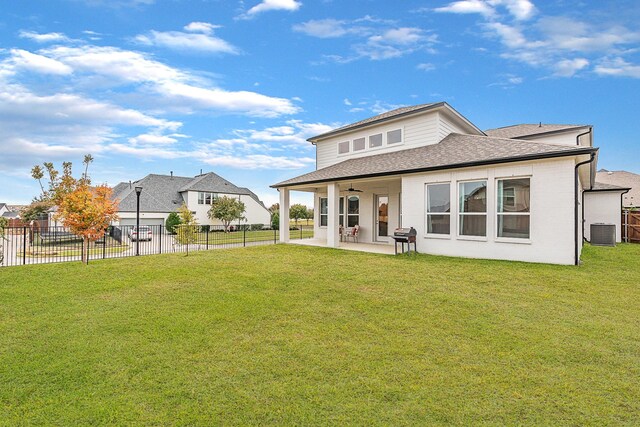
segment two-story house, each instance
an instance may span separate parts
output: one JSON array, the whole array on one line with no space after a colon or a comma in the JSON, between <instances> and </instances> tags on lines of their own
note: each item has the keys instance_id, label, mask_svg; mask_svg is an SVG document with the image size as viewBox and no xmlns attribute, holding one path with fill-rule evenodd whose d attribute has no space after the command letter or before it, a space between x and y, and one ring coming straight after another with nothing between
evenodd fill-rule
<instances>
[{"instance_id":1,"label":"two-story house","mask_svg":"<svg viewBox=\"0 0 640 427\"><path fill-rule=\"evenodd\" d=\"M317 170L273 185L280 193L281 242L289 241L283 218L287 219L291 190L314 193L315 237L330 247L341 246L339 229L359 225L359 242L389 244L395 227L414 227L418 232L417 246L418 252L455 256L566 264L578 264L583 238L582 191L595 189L595 175L598 149L593 147L592 127L588 125L516 125L484 132L445 102L399 108L308 139L316 148ZM608 218L619 220L620 205L612 206L608 200L606 208ZM609 190L623 192L622 188Z\"/></svg>"},{"instance_id":2,"label":"two-story house","mask_svg":"<svg viewBox=\"0 0 640 427\"><path fill-rule=\"evenodd\" d=\"M137 196L134 187L142 187L140 198L140 225L164 225L169 213L177 211L184 203L195 215L199 225L221 225L220 221L208 218L208 212L216 198L226 196L239 199L245 206L245 210L243 224L262 224L266 226L270 225L270 212L253 192L246 188L237 186L216 174L211 172L191 177L179 177L181 176L151 174L135 182L121 182L113 188L113 197L119 200L119 225L135 225L137 212Z\"/></svg>"}]
</instances>

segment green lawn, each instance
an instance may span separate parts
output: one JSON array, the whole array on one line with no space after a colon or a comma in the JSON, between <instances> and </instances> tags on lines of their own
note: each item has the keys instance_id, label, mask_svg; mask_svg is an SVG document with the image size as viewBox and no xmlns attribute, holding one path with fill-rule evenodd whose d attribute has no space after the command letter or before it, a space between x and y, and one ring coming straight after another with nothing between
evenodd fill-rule
<instances>
[{"instance_id":1,"label":"green lawn","mask_svg":"<svg viewBox=\"0 0 640 427\"><path fill-rule=\"evenodd\" d=\"M252 231L238 231L226 233L220 231L205 233L198 233L197 240L197 244L205 244L208 242L209 245L222 245L247 242L255 242L272 241L278 238L278 231L270 230L256 230ZM314 233L313 226L303 226L303 230L290 230L290 239L313 238Z\"/></svg>"},{"instance_id":2,"label":"green lawn","mask_svg":"<svg viewBox=\"0 0 640 427\"><path fill-rule=\"evenodd\" d=\"M79 263L0 268L0 424L96 425L210 425L214 424L357 425L639 425L640 416L640 245L621 245L617 248L585 248L582 267L540 265L427 256L388 256L291 245L275 245L226 250L95 261L86 266Z\"/></svg>"}]
</instances>

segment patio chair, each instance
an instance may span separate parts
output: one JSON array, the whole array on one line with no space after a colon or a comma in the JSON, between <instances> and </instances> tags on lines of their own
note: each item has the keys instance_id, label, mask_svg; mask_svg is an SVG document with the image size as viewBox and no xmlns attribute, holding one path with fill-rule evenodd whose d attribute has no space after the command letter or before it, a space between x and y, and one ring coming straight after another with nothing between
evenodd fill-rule
<instances>
[{"instance_id":1,"label":"patio chair","mask_svg":"<svg viewBox=\"0 0 640 427\"><path fill-rule=\"evenodd\" d=\"M347 242L349 238L353 239L354 243L357 243L358 241L359 231L360 227L359 225L355 225L355 226L351 228L350 232L347 233L346 236Z\"/></svg>"}]
</instances>

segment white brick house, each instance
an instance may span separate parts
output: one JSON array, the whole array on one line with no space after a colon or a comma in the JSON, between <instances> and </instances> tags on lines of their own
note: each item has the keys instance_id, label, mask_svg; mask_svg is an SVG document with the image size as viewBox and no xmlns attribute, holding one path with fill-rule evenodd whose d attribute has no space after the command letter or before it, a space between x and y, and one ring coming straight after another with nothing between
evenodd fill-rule
<instances>
[{"instance_id":1,"label":"white brick house","mask_svg":"<svg viewBox=\"0 0 640 427\"><path fill-rule=\"evenodd\" d=\"M341 246L339 228L360 225L360 242L389 244L395 227L414 227L418 233L417 250L424 253L563 264L578 263L583 237L582 191L594 189L598 148L593 147L592 127L587 125L517 125L483 132L449 105L445 102L400 108L308 139L316 146L317 170L273 185L280 191L281 219L288 217L290 191L314 192L315 237L330 247ZM610 212L621 207L604 198ZM281 240L288 241L287 231L282 230Z\"/></svg>"}]
</instances>

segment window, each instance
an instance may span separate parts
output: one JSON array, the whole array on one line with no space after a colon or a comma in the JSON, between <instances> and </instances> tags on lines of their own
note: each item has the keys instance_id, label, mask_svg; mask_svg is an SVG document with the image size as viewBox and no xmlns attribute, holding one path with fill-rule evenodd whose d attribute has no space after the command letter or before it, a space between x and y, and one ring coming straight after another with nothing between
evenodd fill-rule
<instances>
[{"instance_id":1,"label":"window","mask_svg":"<svg viewBox=\"0 0 640 427\"><path fill-rule=\"evenodd\" d=\"M530 235L530 178L518 178L516 179L504 179L498 180L497 191L497 237L529 239Z\"/></svg>"},{"instance_id":2,"label":"window","mask_svg":"<svg viewBox=\"0 0 640 427\"><path fill-rule=\"evenodd\" d=\"M320 198L320 226L325 226L325 228L328 224L328 198Z\"/></svg>"},{"instance_id":3,"label":"window","mask_svg":"<svg viewBox=\"0 0 640 427\"><path fill-rule=\"evenodd\" d=\"M348 196L347 199L347 227L353 227L359 224L359 196Z\"/></svg>"},{"instance_id":4,"label":"window","mask_svg":"<svg viewBox=\"0 0 640 427\"><path fill-rule=\"evenodd\" d=\"M440 184L427 184L427 234L450 235L451 214L450 203L450 183L444 183Z\"/></svg>"},{"instance_id":5,"label":"window","mask_svg":"<svg viewBox=\"0 0 640 427\"><path fill-rule=\"evenodd\" d=\"M354 139L353 142L353 151L360 151L365 149L365 139L364 137L362 138Z\"/></svg>"},{"instance_id":6,"label":"window","mask_svg":"<svg viewBox=\"0 0 640 427\"><path fill-rule=\"evenodd\" d=\"M372 148L378 147L382 146L382 133L374 135L369 136L369 147Z\"/></svg>"},{"instance_id":7,"label":"window","mask_svg":"<svg viewBox=\"0 0 640 427\"><path fill-rule=\"evenodd\" d=\"M350 142L348 141L343 141L345 142L340 142L338 145L338 154L345 154L349 152L350 144Z\"/></svg>"},{"instance_id":8,"label":"window","mask_svg":"<svg viewBox=\"0 0 640 427\"><path fill-rule=\"evenodd\" d=\"M463 182L459 184L459 235L464 236L486 236L487 206L486 194L487 192L487 183L484 179L483 181Z\"/></svg>"},{"instance_id":9,"label":"window","mask_svg":"<svg viewBox=\"0 0 640 427\"><path fill-rule=\"evenodd\" d=\"M402 141L402 130L400 129L399 129L387 132L387 144L392 144L401 143Z\"/></svg>"},{"instance_id":10,"label":"window","mask_svg":"<svg viewBox=\"0 0 640 427\"><path fill-rule=\"evenodd\" d=\"M211 205L218 197L217 193L202 192L198 192L198 204L200 204Z\"/></svg>"}]
</instances>

